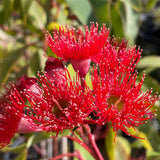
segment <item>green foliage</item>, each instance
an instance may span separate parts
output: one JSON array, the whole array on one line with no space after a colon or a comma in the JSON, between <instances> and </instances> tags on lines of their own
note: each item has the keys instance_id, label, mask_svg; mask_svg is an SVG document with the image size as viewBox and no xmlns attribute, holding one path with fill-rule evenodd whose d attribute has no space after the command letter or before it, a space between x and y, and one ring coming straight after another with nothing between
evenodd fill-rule
<instances>
[{"instance_id":1,"label":"green foliage","mask_svg":"<svg viewBox=\"0 0 160 160\"><path fill-rule=\"evenodd\" d=\"M155 68L160 68L160 56L155 56L157 55L153 56L148 56L141 58L141 59L137 65L137 68L144 68L148 67L152 68L150 67Z\"/></svg>"},{"instance_id":2,"label":"green foliage","mask_svg":"<svg viewBox=\"0 0 160 160\"><path fill-rule=\"evenodd\" d=\"M37 72L43 68L45 63L46 59L43 55L53 56L55 54L46 46L44 35L47 29L52 32L54 26L61 24L65 25L67 24L79 27L85 24L90 25L90 21L98 22L100 26L104 22L110 29L110 36L114 35L116 37L124 37L129 40L129 44L134 45L142 22L141 19L141 15L151 13L154 11L154 7L158 0L82 0L56 0L52 3L46 0L1 0L0 5L0 83L5 83L16 80L16 79L24 74L31 76L36 76ZM130 158L132 147L137 147L141 146L146 148L148 160L160 159L160 134L157 128L151 122L138 127L140 131L138 136L144 136L148 138L148 140L136 140L136 142L132 144L122 137L121 134L118 135L114 144L114 133L111 127L105 137L105 152L108 153L108 157L112 160L122 157L123 160ZM140 72L138 79L139 82L142 75L143 69L146 69L146 77L144 82L143 89L147 89L153 87L155 93L157 90L160 94L160 82L151 73L160 67L160 56L156 55L149 55L142 58L136 67ZM46 133L43 132L24 136L27 138L26 142L13 148L9 146L5 147L1 152L9 152L20 153L16 159L17 160L25 160L27 156L27 150L33 145L52 136L56 136L56 133ZM87 159L91 160L94 158L78 144L74 142L75 149L79 149L83 156ZM86 81L90 88L92 89L90 74L89 72L86 77ZM72 77L76 75L70 63L67 67ZM70 130L65 130L59 137L70 134ZM157 122L159 125L160 119L159 110L157 112ZM155 108L159 109L159 105L160 104L156 104Z\"/></svg>"},{"instance_id":3,"label":"green foliage","mask_svg":"<svg viewBox=\"0 0 160 160\"><path fill-rule=\"evenodd\" d=\"M113 131L113 127L109 127L109 129L106 135L105 141L105 145L108 156L110 160L114 160L115 158L114 149L115 151L115 144L114 140L115 136L115 132Z\"/></svg>"},{"instance_id":4,"label":"green foliage","mask_svg":"<svg viewBox=\"0 0 160 160\"><path fill-rule=\"evenodd\" d=\"M77 17L81 22L81 23L89 25L90 20L91 21L93 21L96 19L93 16L93 12L92 7L89 2L89 0L83 0L79 1L71 0L66 0L66 1L72 12L72 13L76 15Z\"/></svg>"},{"instance_id":5,"label":"green foliage","mask_svg":"<svg viewBox=\"0 0 160 160\"><path fill-rule=\"evenodd\" d=\"M74 146L76 150L79 150L81 154L85 159L86 160L95 160L91 154L84 149L81 145L76 142L74 142ZM75 156L74 159L74 160L78 160Z\"/></svg>"},{"instance_id":6,"label":"green foliage","mask_svg":"<svg viewBox=\"0 0 160 160\"><path fill-rule=\"evenodd\" d=\"M27 150L23 150L25 151L21 152L15 160L26 160L27 156Z\"/></svg>"}]
</instances>

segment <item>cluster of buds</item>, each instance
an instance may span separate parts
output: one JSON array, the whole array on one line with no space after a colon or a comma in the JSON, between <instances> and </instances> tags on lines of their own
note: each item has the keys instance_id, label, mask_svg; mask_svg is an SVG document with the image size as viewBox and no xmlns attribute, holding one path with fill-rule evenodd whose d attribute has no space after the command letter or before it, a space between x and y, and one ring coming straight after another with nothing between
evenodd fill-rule
<instances>
[{"instance_id":1,"label":"cluster of buds","mask_svg":"<svg viewBox=\"0 0 160 160\"><path fill-rule=\"evenodd\" d=\"M46 35L46 40L48 45L57 57L48 57L44 70L44 71L37 73L37 77L28 77L24 76L18 79L16 83L12 84L8 87L4 87L5 91L0 98L0 148L2 148L8 144L16 132L21 133L26 133L38 131L50 131L58 133L66 129L72 130L77 127L87 124L98 124L103 125L106 123L111 122L116 133L119 129L125 132L129 135L128 128L133 128L138 126L154 116L155 111L151 110L155 103L159 98L156 94L151 96L152 90L148 90L147 92L142 92L141 89L144 79L144 75L142 76L141 81L137 84L137 73L135 67L141 56L141 51L135 47L128 46L127 41L109 37L109 31L103 24L99 31L97 23L91 23L90 27L85 26L85 31L78 29L60 26L58 30L53 32L53 38L48 32ZM62 62L64 61L70 61L74 69L77 73L76 77L72 79L69 72ZM85 77L89 70L90 69L92 88L88 86L85 80ZM89 64L92 60L94 63L93 67Z\"/></svg>"}]
</instances>

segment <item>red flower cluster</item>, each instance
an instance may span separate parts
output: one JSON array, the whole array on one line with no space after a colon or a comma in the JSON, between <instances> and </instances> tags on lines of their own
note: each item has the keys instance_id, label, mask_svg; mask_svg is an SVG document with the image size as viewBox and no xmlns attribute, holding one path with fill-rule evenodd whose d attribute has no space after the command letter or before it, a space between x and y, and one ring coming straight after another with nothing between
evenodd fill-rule
<instances>
[{"instance_id":1,"label":"red flower cluster","mask_svg":"<svg viewBox=\"0 0 160 160\"><path fill-rule=\"evenodd\" d=\"M45 72L39 72L37 78L28 78L25 76L18 80L17 84L10 87L0 98L0 148L1 148L8 144L16 132L20 132L24 133L43 130L56 132L57 134L65 129L71 130L81 125L88 124L104 124L110 122L112 123L114 131L118 131L119 129L129 134L127 128L138 126L154 116L153 111L150 110L159 98L155 95L151 96L152 91L151 90L144 93L141 90L144 78L144 74L139 84L136 84L137 78L137 72L135 71L135 67L139 60L142 52L136 49L136 47L129 47L126 41L108 37L109 30L103 25L100 31L98 31L98 24L91 23L90 32L87 26L85 26L85 32L84 36L81 29L77 29L77 31L73 28L61 27L53 33L54 37L53 39L49 34L46 37L48 45L58 56L62 57L62 60L51 57L46 61ZM91 75L93 89L90 89L83 78L84 78L89 69L91 59L98 64L92 68L92 77ZM68 71L64 66L62 62L64 60L70 60L74 68L79 74L73 80ZM26 120L28 126L24 125ZM94 115L94 119L89 115Z\"/></svg>"},{"instance_id":2,"label":"red flower cluster","mask_svg":"<svg viewBox=\"0 0 160 160\"><path fill-rule=\"evenodd\" d=\"M140 58L141 52L137 51L135 47L131 48L131 47L127 48L122 40L122 43L118 44L118 47L116 43L109 45L104 48L103 55L100 59L98 66L93 69L92 76L93 93L95 98L95 109L96 113L95 115L99 117L97 121L99 124L103 124L107 122L111 122L114 130L116 132L120 129L128 134L129 134L127 129L131 127L135 127L146 122L146 120L151 118L154 116L153 111L150 110L158 99L156 95L151 96L152 90L148 91L145 93L142 92L141 89L144 79L144 74L140 82L136 86L137 77L137 73L134 69Z\"/></svg>"},{"instance_id":3,"label":"red flower cluster","mask_svg":"<svg viewBox=\"0 0 160 160\"><path fill-rule=\"evenodd\" d=\"M91 25L89 29L88 30L88 26L85 26L85 34L83 34L83 32L79 27L76 31L76 29L72 27L70 28L61 26L59 27L59 31L55 31L53 32L54 40L47 32L46 38L48 45L55 54L65 60L71 61L72 65L76 72L79 72L80 77L84 78L89 69L91 59L92 60L96 62L101 53L102 50L104 46L107 42L109 31L105 26L104 23L100 31L98 29L98 23L94 24L95 23L91 23Z\"/></svg>"},{"instance_id":4,"label":"red flower cluster","mask_svg":"<svg viewBox=\"0 0 160 160\"><path fill-rule=\"evenodd\" d=\"M48 45L54 53L58 56L63 58L63 60L77 60L94 59L95 56L99 56L99 53L100 55L102 49L106 43L108 37L109 31L105 26L104 23L100 31L98 31L98 23L96 23L96 25L93 23L91 23L91 25L89 29L88 30L88 26L85 25L85 34L83 34L83 32L79 27L77 30L73 27L70 28L62 26L59 27L59 31L57 31L57 30L53 32L53 38L47 32L46 38Z\"/></svg>"},{"instance_id":5,"label":"red flower cluster","mask_svg":"<svg viewBox=\"0 0 160 160\"><path fill-rule=\"evenodd\" d=\"M36 86L37 86L36 82L34 78L28 78L25 76L18 80L18 81L16 85L14 84L9 84L11 85L7 88L8 87L4 87L4 91L5 90L0 97L0 149L7 145L16 132L21 133L27 133L37 131L42 131L42 129L37 127L37 125L33 123L31 125L32 120L28 117L27 118L23 118L24 116L24 108L26 107L25 100L25 94L24 96L21 92L25 89L29 89L30 88L33 92L35 94L39 93Z\"/></svg>"},{"instance_id":6,"label":"red flower cluster","mask_svg":"<svg viewBox=\"0 0 160 160\"><path fill-rule=\"evenodd\" d=\"M43 95L42 97L36 96L35 97L34 93L26 90L25 93L29 102L31 105L31 111L29 107L27 109L28 116L41 127L43 128L43 130L49 131L53 131L57 133L59 133L59 131L63 131L65 129L71 129L81 125L89 122L88 116L94 111L89 107L93 102L93 97L89 89L86 88L85 92L81 85L79 80L78 77L73 82L69 76L69 78L65 77L66 78L61 79L61 83L57 83L56 79L50 78L51 77L47 74L42 74L38 73L39 83L42 85Z\"/></svg>"}]
</instances>

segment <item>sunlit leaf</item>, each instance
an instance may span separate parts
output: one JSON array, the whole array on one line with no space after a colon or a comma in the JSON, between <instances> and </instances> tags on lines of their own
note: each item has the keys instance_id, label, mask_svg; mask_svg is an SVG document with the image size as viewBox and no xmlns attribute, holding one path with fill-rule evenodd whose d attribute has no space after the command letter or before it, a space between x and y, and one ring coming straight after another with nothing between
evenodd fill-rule
<instances>
[{"instance_id":1,"label":"sunlit leaf","mask_svg":"<svg viewBox=\"0 0 160 160\"><path fill-rule=\"evenodd\" d=\"M125 14L123 17L125 17L124 24L123 22L125 36L129 39L129 43L133 45L138 33L139 27L138 23L139 19L139 15L133 8L131 4L131 1L133 0L121 0L122 4L123 3L125 10L125 12L121 12Z\"/></svg>"},{"instance_id":2,"label":"sunlit leaf","mask_svg":"<svg viewBox=\"0 0 160 160\"><path fill-rule=\"evenodd\" d=\"M25 145L24 143L16 147L9 147L7 146L5 147L0 151L5 152L11 152L18 153L22 151L26 148L26 143Z\"/></svg>"},{"instance_id":3,"label":"sunlit leaf","mask_svg":"<svg viewBox=\"0 0 160 160\"><path fill-rule=\"evenodd\" d=\"M43 140L48 139L50 137L50 133L43 132L39 132L41 133L34 134L30 136L27 142L26 147L28 148L32 146L34 144L36 144Z\"/></svg>"},{"instance_id":4,"label":"sunlit leaf","mask_svg":"<svg viewBox=\"0 0 160 160\"><path fill-rule=\"evenodd\" d=\"M141 58L138 64L137 63L137 68L153 67L155 67L160 68L160 56L147 56L142 58Z\"/></svg>"},{"instance_id":5,"label":"sunlit leaf","mask_svg":"<svg viewBox=\"0 0 160 160\"><path fill-rule=\"evenodd\" d=\"M88 72L85 78L86 82L86 84L90 87L88 88L93 89L91 78L91 76L89 72Z\"/></svg>"},{"instance_id":6,"label":"sunlit leaf","mask_svg":"<svg viewBox=\"0 0 160 160\"><path fill-rule=\"evenodd\" d=\"M94 13L93 14L91 3L90 5L89 0L66 0L67 3L73 14L75 14L80 21L82 22L80 23L87 24L91 21L94 21L95 20Z\"/></svg>"},{"instance_id":7,"label":"sunlit leaf","mask_svg":"<svg viewBox=\"0 0 160 160\"><path fill-rule=\"evenodd\" d=\"M85 160L95 160L95 158L93 158L93 156L87 151L79 144L77 142L73 142L75 150L79 150L80 154L81 152L82 158L83 156ZM75 156L74 159L74 160L78 160Z\"/></svg>"},{"instance_id":8,"label":"sunlit leaf","mask_svg":"<svg viewBox=\"0 0 160 160\"><path fill-rule=\"evenodd\" d=\"M27 150L23 150L25 151L21 152L15 160L26 160L27 156Z\"/></svg>"},{"instance_id":9,"label":"sunlit leaf","mask_svg":"<svg viewBox=\"0 0 160 160\"><path fill-rule=\"evenodd\" d=\"M68 70L72 79L74 78L72 77L76 77L76 73L77 74L73 68L71 64L70 63L67 67ZM89 72L88 72L85 78L86 82L86 84L90 87L88 88L92 89L92 85L91 76Z\"/></svg>"},{"instance_id":10,"label":"sunlit leaf","mask_svg":"<svg viewBox=\"0 0 160 160\"><path fill-rule=\"evenodd\" d=\"M110 160L114 160L115 156L114 152L115 146L114 137L115 139L115 131L114 133L113 128L111 125L106 135L105 140L105 145L106 151Z\"/></svg>"},{"instance_id":11,"label":"sunlit leaf","mask_svg":"<svg viewBox=\"0 0 160 160\"><path fill-rule=\"evenodd\" d=\"M133 128L128 128L130 134L135 136L140 138L137 138L137 142L134 142L138 144L139 142L140 144L141 145L148 150L152 151L153 149L151 144L147 138L147 135L145 133L138 131L137 127L135 131Z\"/></svg>"},{"instance_id":12,"label":"sunlit leaf","mask_svg":"<svg viewBox=\"0 0 160 160\"><path fill-rule=\"evenodd\" d=\"M62 4L60 8L60 10L59 14L57 18L57 22L60 24L61 24L65 25L67 22L67 18L69 13L67 9L66 10L66 5L64 4Z\"/></svg>"},{"instance_id":13,"label":"sunlit leaf","mask_svg":"<svg viewBox=\"0 0 160 160\"><path fill-rule=\"evenodd\" d=\"M100 26L102 23L107 23L108 25L109 21L110 13L109 6L110 4L108 0L97 0L99 1L95 0L90 0L90 3L91 5L96 18L96 21L99 22Z\"/></svg>"},{"instance_id":14,"label":"sunlit leaf","mask_svg":"<svg viewBox=\"0 0 160 160\"><path fill-rule=\"evenodd\" d=\"M119 136L117 136L116 139L114 152L115 156L114 160L129 160L130 158L131 150L131 146L129 142L124 138Z\"/></svg>"},{"instance_id":15,"label":"sunlit leaf","mask_svg":"<svg viewBox=\"0 0 160 160\"><path fill-rule=\"evenodd\" d=\"M147 151L147 160L160 160L160 152L151 151Z\"/></svg>"},{"instance_id":16,"label":"sunlit leaf","mask_svg":"<svg viewBox=\"0 0 160 160\"><path fill-rule=\"evenodd\" d=\"M38 29L44 29L45 26L47 21L47 17L45 11L41 5L36 1L32 1L32 3L29 9L29 12L30 20L34 26L35 27Z\"/></svg>"},{"instance_id":17,"label":"sunlit leaf","mask_svg":"<svg viewBox=\"0 0 160 160\"><path fill-rule=\"evenodd\" d=\"M76 73L71 64L70 63L67 67L68 70L70 74L72 79L73 79L74 76L75 78L76 74Z\"/></svg>"},{"instance_id":18,"label":"sunlit leaf","mask_svg":"<svg viewBox=\"0 0 160 160\"><path fill-rule=\"evenodd\" d=\"M147 2L145 6L145 10L148 11L150 11L152 9L154 9L152 8L156 5L157 1L158 0L147 0Z\"/></svg>"}]
</instances>

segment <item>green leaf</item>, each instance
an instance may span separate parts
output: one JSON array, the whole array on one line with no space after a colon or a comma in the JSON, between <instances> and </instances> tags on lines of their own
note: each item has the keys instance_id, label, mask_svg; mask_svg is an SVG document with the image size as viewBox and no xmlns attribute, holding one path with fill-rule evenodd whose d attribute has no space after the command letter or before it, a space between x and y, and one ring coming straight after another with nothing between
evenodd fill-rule
<instances>
[{"instance_id":1,"label":"green leaf","mask_svg":"<svg viewBox=\"0 0 160 160\"><path fill-rule=\"evenodd\" d=\"M5 24L3 23L8 23L9 25L9 21L11 17L11 11L12 9L11 0L4 0L1 2L3 6L3 8L0 18L0 23Z\"/></svg>"},{"instance_id":2,"label":"green leaf","mask_svg":"<svg viewBox=\"0 0 160 160\"><path fill-rule=\"evenodd\" d=\"M114 127L110 126L105 138L105 146L107 154L109 158L109 160L114 160L115 158L114 150L115 148L115 144L114 140L115 136L115 131L114 133L113 128Z\"/></svg>"},{"instance_id":3,"label":"green leaf","mask_svg":"<svg viewBox=\"0 0 160 160\"><path fill-rule=\"evenodd\" d=\"M29 16L30 20L34 26L35 27L38 29L44 29L45 26L47 21L47 16L42 6L36 1L32 1L32 3L29 9Z\"/></svg>"},{"instance_id":4,"label":"green leaf","mask_svg":"<svg viewBox=\"0 0 160 160\"><path fill-rule=\"evenodd\" d=\"M138 22L139 18L139 13L138 13L133 9L132 4L131 5L132 0L121 0L122 4L123 3L125 10L126 11L122 13L126 14L122 16L126 18L124 19L123 23L125 36L129 39L129 43L132 44L134 44L134 42L137 36L139 28Z\"/></svg>"},{"instance_id":5,"label":"green leaf","mask_svg":"<svg viewBox=\"0 0 160 160\"><path fill-rule=\"evenodd\" d=\"M89 87L91 90L93 88L92 84L91 77L90 73L88 72L85 78L86 83ZM68 70L73 81L74 77L76 77L76 73L77 74L73 68L71 64L70 63L67 67Z\"/></svg>"},{"instance_id":6,"label":"green leaf","mask_svg":"<svg viewBox=\"0 0 160 160\"><path fill-rule=\"evenodd\" d=\"M110 13L108 7L109 9L109 5L110 5L108 0L90 0L90 3L92 7L93 11L94 15L95 13L96 20L99 24L106 23L108 24L109 22Z\"/></svg>"},{"instance_id":7,"label":"green leaf","mask_svg":"<svg viewBox=\"0 0 160 160\"><path fill-rule=\"evenodd\" d=\"M139 142L148 150L152 151L153 149L151 145L151 144L147 138L145 139L138 139ZM141 137L147 137L147 135L146 134L142 132L138 132L138 136Z\"/></svg>"},{"instance_id":8,"label":"green leaf","mask_svg":"<svg viewBox=\"0 0 160 160\"><path fill-rule=\"evenodd\" d=\"M86 84L90 87L88 88L93 89L91 78L91 76L89 72L88 72L85 78L86 82Z\"/></svg>"},{"instance_id":9,"label":"green leaf","mask_svg":"<svg viewBox=\"0 0 160 160\"><path fill-rule=\"evenodd\" d=\"M91 3L90 5L89 0L66 0L67 3L69 7L73 14L75 14L77 17L81 22L81 23L86 24L88 25L90 21L94 21L95 20L94 13L93 14Z\"/></svg>"},{"instance_id":10,"label":"green leaf","mask_svg":"<svg viewBox=\"0 0 160 160\"><path fill-rule=\"evenodd\" d=\"M49 138L51 134L49 133L43 132L39 132L39 133L31 135L28 140L26 146L28 148L32 146L34 144L36 144L43 140L48 139Z\"/></svg>"},{"instance_id":11,"label":"green leaf","mask_svg":"<svg viewBox=\"0 0 160 160\"><path fill-rule=\"evenodd\" d=\"M153 9L153 6L154 8L157 2L157 0L148 0L146 5L145 6L145 10L147 11L151 11L149 10Z\"/></svg>"},{"instance_id":12,"label":"green leaf","mask_svg":"<svg viewBox=\"0 0 160 160\"><path fill-rule=\"evenodd\" d=\"M51 47L47 47L47 56L49 56L57 58L57 55L49 48ZM53 29L53 28L52 27L52 29Z\"/></svg>"},{"instance_id":13,"label":"green leaf","mask_svg":"<svg viewBox=\"0 0 160 160\"><path fill-rule=\"evenodd\" d=\"M21 56L22 56L24 51L25 51L26 47L23 47L12 51L12 53L10 53L7 57L6 56L0 64L0 69L1 67L0 74L0 83L5 83L7 80L9 76L9 75L12 71L14 67L18 61Z\"/></svg>"},{"instance_id":14,"label":"green leaf","mask_svg":"<svg viewBox=\"0 0 160 160\"><path fill-rule=\"evenodd\" d=\"M59 16L58 14L57 21L60 25L61 24L65 25L67 22L67 18L69 13L67 9L66 10L66 5L65 4L61 4L60 9ZM52 27L52 29L53 29L53 28Z\"/></svg>"},{"instance_id":15,"label":"green leaf","mask_svg":"<svg viewBox=\"0 0 160 160\"><path fill-rule=\"evenodd\" d=\"M135 11L139 12L139 13L143 11L143 9L142 5L143 7L142 3L144 3L140 0L133 0L135 1L130 1L130 4Z\"/></svg>"},{"instance_id":16,"label":"green leaf","mask_svg":"<svg viewBox=\"0 0 160 160\"><path fill-rule=\"evenodd\" d=\"M25 145L24 143L16 147L9 147L7 146L0 151L4 152L12 152L16 153L21 152L26 148L26 143Z\"/></svg>"},{"instance_id":17,"label":"green leaf","mask_svg":"<svg viewBox=\"0 0 160 160\"><path fill-rule=\"evenodd\" d=\"M27 150L25 149L22 153L21 151L21 155L20 153L17 158L14 160L26 160L27 158Z\"/></svg>"},{"instance_id":18,"label":"green leaf","mask_svg":"<svg viewBox=\"0 0 160 160\"><path fill-rule=\"evenodd\" d=\"M72 79L74 78L72 77L75 77L77 73L76 73L71 64L70 63L67 67L68 70Z\"/></svg>"},{"instance_id":19,"label":"green leaf","mask_svg":"<svg viewBox=\"0 0 160 160\"><path fill-rule=\"evenodd\" d=\"M143 132L138 131L137 127L136 130L136 131L132 128L128 128L130 134L136 136L137 137L141 137L138 139L137 140L135 143L136 145L145 147L147 149L145 150L149 150L152 151L153 149L151 144L147 138L146 139L147 135Z\"/></svg>"},{"instance_id":20,"label":"green leaf","mask_svg":"<svg viewBox=\"0 0 160 160\"><path fill-rule=\"evenodd\" d=\"M14 0L13 6L14 10L19 10L21 6L21 4L20 6L21 0Z\"/></svg>"},{"instance_id":21,"label":"green leaf","mask_svg":"<svg viewBox=\"0 0 160 160\"><path fill-rule=\"evenodd\" d=\"M27 22L28 12L31 5L31 2L33 1L29 0L21 0L20 3L21 3L21 7L22 11L24 24L28 23Z\"/></svg>"},{"instance_id":22,"label":"green leaf","mask_svg":"<svg viewBox=\"0 0 160 160\"><path fill-rule=\"evenodd\" d=\"M110 16L111 21L111 25L113 30L113 34L117 37L122 37L120 38L124 37L123 30L123 26L122 19L120 15L120 13L117 7L119 6L116 5L111 5L111 18Z\"/></svg>"},{"instance_id":23,"label":"green leaf","mask_svg":"<svg viewBox=\"0 0 160 160\"><path fill-rule=\"evenodd\" d=\"M160 144L156 142L160 142L160 138L158 128L154 128L156 127L152 125L154 124L149 121L148 122L148 123L146 123L142 125L141 125L137 128L140 128L138 129L144 132L147 136L148 140L151 144L152 148L153 146L154 151L159 151ZM157 112L159 112L158 110Z\"/></svg>"},{"instance_id":24,"label":"green leaf","mask_svg":"<svg viewBox=\"0 0 160 160\"><path fill-rule=\"evenodd\" d=\"M156 80L156 79L149 75L147 75L144 81L144 83L142 87L145 89L143 90L151 89L149 88L154 88L153 93L154 95L155 92L159 92L160 94L160 85L159 81Z\"/></svg>"},{"instance_id":25,"label":"green leaf","mask_svg":"<svg viewBox=\"0 0 160 160\"><path fill-rule=\"evenodd\" d=\"M75 150L79 150L83 158L84 156L85 160L95 160L92 155L79 144L78 143L74 141L73 143L74 145ZM74 159L74 160L78 160L75 156Z\"/></svg>"},{"instance_id":26,"label":"green leaf","mask_svg":"<svg viewBox=\"0 0 160 160\"><path fill-rule=\"evenodd\" d=\"M71 135L71 131L68 129L67 129L63 130L63 131L58 133L58 137L67 136ZM56 134L54 132L53 132L53 134ZM53 136L54 136L54 135L53 135Z\"/></svg>"},{"instance_id":27,"label":"green leaf","mask_svg":"<svg viewBox=\"0 0 160 160\"><path fill-rule=\"evenodd\" d=\"M142 58L141 58L138 64L137 63L137 68L141 68L150 67L160 68L160 56L147 56Z\"/></svg>"},{"instance_id":28,"label":"green leaf","mask_svg":"<svg viewBox=\"0 0 160 160\"><path fill-rule=\"evenodd\" d=\"M30 63L30 74L28 75L32 76L36 75L38 71L42 70L41 69L40 62L40 58L38 52L36 52L33 56Z\"/></svg>"},{"instance_id":29,"label":"green leaf","mask_svg":"<svg viewBox=\"0 0 160 160\"><path fill-rule=\"evenodd\" d=\"M151 151L147 151L147 160L160 160L160 152Z\"/></svg>"},{"instance_id":30,"label":"green leaf","mask_svg":"<svg viewBox=\"0 0 160 160\"><path fill-rule=\"evenodd\" d=\"M21 1L21 5L23 12L23 13L27 14L28 11L32 1L30 0L21 0L20 3Z\"/></svg>"},{"instance_id":31,"label":"green leaf","mask_svg":"<svg viewBox=\"0 0 160 160\"><path fill-rule=\"evenodd\" d=\"M124 138L119 136L116 137L115 151L114 149L115 158L113 159L118 160L128 160L130 159L131 149L130 143Z\"/></svg>"},{"instance_id":32,"label":"green leaf","mask_svg":"<svg viewBox=\"0 0 160 160\"><path fill-rule=\"evenodd\" d=\"M33 144L36 144L43 140L45 140L52 137L56 137L57 134L54 132L48 132L50 133L44 132L38 132L40 133L33 134L29 137L26 145L27 148L31 147ZM71 134L70 130L66 129L67 130L63 130L63 132L59 132L58 137L67 136Z\"/></svg>"}]
</instances>

